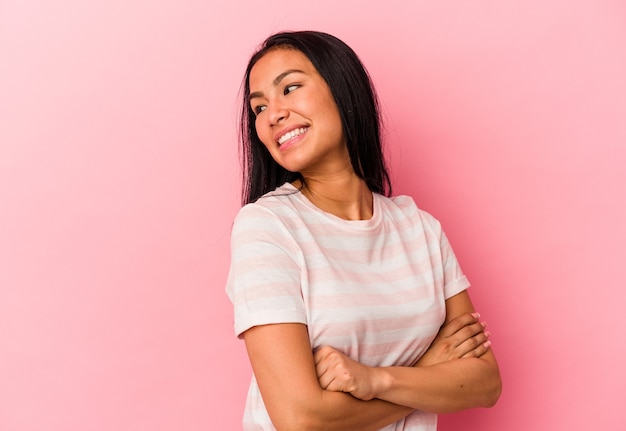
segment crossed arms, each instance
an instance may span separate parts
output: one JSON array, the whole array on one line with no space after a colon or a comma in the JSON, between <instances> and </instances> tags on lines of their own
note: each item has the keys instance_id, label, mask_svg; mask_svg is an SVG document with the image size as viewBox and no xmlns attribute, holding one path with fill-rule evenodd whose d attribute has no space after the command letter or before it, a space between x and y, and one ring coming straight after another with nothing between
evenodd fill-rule
<instances>
[{"instance_id":1,"label":"crossed arms","mask_svg":"<svg viewBox=\"0 0 626 431\"><path fill-rule=\"evenodd\" d=\"M490 407L497 401L501 390L501 382L497 364L488 340L489 334L479 320L467 292L462 292L446 300L446 322L427 351L414 367L368 367L356 362L327 345L312 353L306 326L301 324L281 324L257 326L246 331L243 335L254 373L270 417L277 430L342 430L375 431L406 416L416 409L437 413L450 412L473 407Z\"/></svg>"}]
</instances>

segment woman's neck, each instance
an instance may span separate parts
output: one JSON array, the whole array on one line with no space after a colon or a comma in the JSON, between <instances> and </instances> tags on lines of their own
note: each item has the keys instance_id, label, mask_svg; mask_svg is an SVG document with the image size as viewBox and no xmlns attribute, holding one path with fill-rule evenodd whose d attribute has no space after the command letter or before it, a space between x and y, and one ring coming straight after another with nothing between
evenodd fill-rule
<instances>
[{"instance_id":1,"label":"woman's neck","mask_svg":"<svg viewBox=\"0 0 626 431\"><path fill-rule=\"evenodd\" d=\"M294 186L300 189L303 194L317 207L326 212L347 220L367 220L372 218L373 214L373 197L371 192L364 181L351 172L351 173L338 174L331 177L305 177L304 182L298 181L294 182Z\"/></svg>"}]
</instances>

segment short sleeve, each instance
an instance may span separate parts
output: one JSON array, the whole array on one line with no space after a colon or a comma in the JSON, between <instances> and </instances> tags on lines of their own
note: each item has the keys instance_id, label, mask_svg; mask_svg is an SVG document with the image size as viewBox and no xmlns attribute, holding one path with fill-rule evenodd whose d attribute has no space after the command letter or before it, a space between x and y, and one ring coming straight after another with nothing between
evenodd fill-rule
<instances>
[{"instance_id":1,"label":"short sleeve","mask_svg":"<svg viewBox=\"0 0 626 431\"><path fill-rule=\"evenodd\" d=\"M302 256L300 248L287 228L280 218L266 208L253 204L249 204L241 209L234 222L231 235L231 264L227 280L226 291L234 306L234 328L237 336L254 326L279 323L306 323L306 314L301 290Z\"/></svg>"},{"instance_id":2,"label":"short sleeve","mask_svg":"<svg viewBox=\"0 0 626 431\"><path fill-rule=\"evenodd\" d=\"M456 257L447 237L443 231L440 222L427 212L421 211L422 220L425 226L438 240L439 253L443 274L444 297L446 300L470 287L470 282L464 274Z\"/></svg>"}]
</instances>

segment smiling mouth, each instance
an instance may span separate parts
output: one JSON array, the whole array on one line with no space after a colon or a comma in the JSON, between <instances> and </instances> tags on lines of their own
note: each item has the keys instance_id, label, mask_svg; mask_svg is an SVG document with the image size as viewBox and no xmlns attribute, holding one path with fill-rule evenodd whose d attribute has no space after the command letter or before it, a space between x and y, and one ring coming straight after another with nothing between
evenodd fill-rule
<instances>
[{"instance_id":1,"label":"smiling mouth","mask_svg":"<svg viewBox=\"0 0 626 431\"><path fill-rule=\"evenodd\" d=\"M281 136L278 140L278 144L281 145L285 143L285 142L298 136L304 133L308 130L308 127L303 127L301 128L295 129L288 132Z\"/></svg>"}]
</instances>

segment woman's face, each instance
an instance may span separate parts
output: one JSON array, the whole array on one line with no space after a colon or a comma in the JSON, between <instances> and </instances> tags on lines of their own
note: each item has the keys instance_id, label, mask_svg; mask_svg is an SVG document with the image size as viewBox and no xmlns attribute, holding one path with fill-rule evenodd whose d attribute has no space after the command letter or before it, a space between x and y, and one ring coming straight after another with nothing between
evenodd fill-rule
<instances>
[{"instance_id":1,"label":"woman's face","mask_svg":"<svg viewBox=\"0 0 626 431\"><path fill-rule=\"evenodd\" d=\"M325 81L305 55L298 50L286 48L275 48L264 55L253 67L250 73L250 105L256 116L255 125L258 136L276 162L289 171L301 173L304 177L331 174L351 166L343 134L339 112L329 88Z\"/></svg>"}]
</instances>

